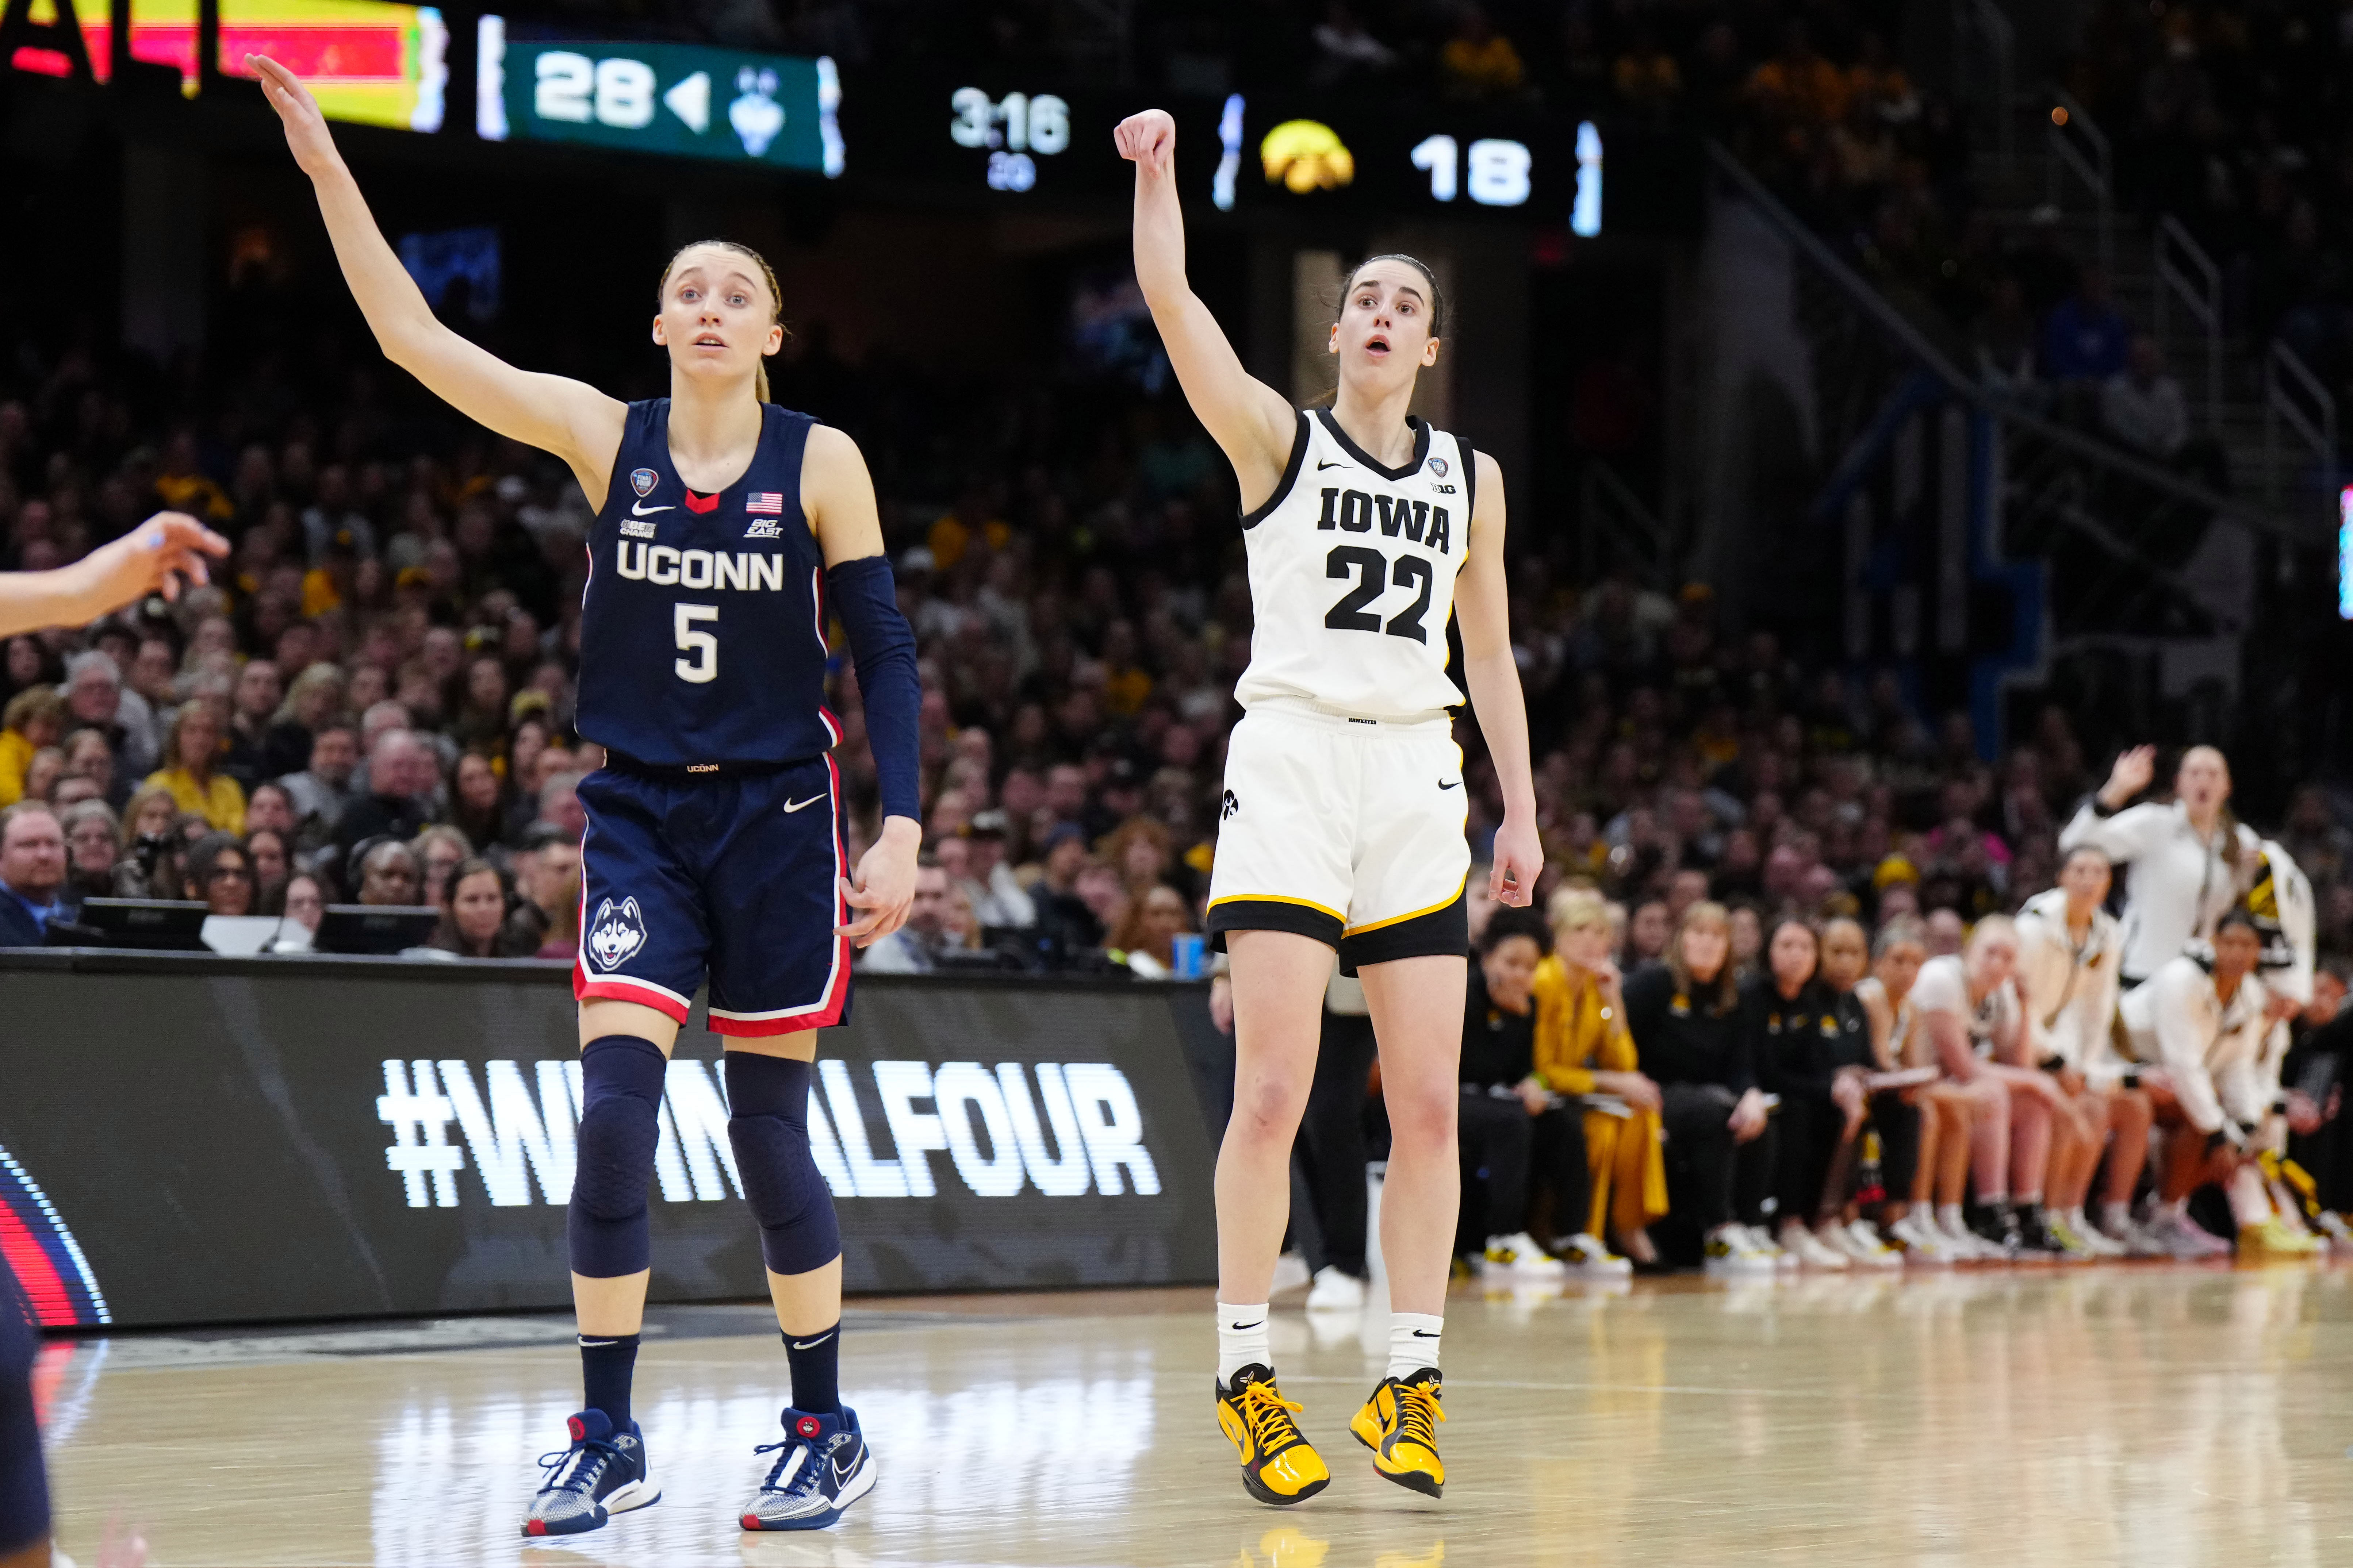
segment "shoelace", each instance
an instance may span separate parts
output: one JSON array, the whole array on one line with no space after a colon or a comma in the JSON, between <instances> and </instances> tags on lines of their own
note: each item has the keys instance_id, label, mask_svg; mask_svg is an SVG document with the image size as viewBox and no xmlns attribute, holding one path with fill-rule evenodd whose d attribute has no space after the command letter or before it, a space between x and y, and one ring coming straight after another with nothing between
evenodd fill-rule
<instances>
[{"instance_id":1,"label":"shoelace","mask_svg":"<svg viewBox=\"0 0 2353 1568\"><path fill-rule=\"evenodd\" d=\"M1435 1451L1434 1424L1446 1420L1437 1394L1426 1384L1400 1384L1396 1389L1398 1410L1398 1437L1401 1440L1409 1439Z\"/></svg>"},{"instance_id":2,"label":"shoelace","mask_svg":"<svg viewBox=\"0 0 2353 1568\"><path fill-rule=\"evenodd\" d=\"M776 1443L755 1447L754 1455L780 1452L780 1457L772 1467L762 1489L794 1495L807 1492L815 1487L819 1469L807 1463L815 1449L807 1440L795 1436Z\"/></svg>"},{"instance_id":3,"label":"shoelace","mask_svg":"<svg viewBox=\"0 0 2353 1568\"><path fill-rule=\"evenodd\" d=\"M1256 1448L1262 1458L1301 1440L1291 1416L1304 1410L1303 1405L1283 1399L1271 1383L1257 1382L1247 1385L1240 1399L1241 1414L1251 1433Z\"/></svg>"},{"instance_id":4,"label":"shoelace","mask_svg":"<svg viewBox=\"0 0 2353 1568\"><path fill-rule=\"evenodd\" d=\"M567 1449L543 1454L537 1462L546 1476L540 1491L576 1491L591 1497L606 1466L618 1458L617 1451L609 1442L584 1438Z\"/></svg>"}]
</instances>

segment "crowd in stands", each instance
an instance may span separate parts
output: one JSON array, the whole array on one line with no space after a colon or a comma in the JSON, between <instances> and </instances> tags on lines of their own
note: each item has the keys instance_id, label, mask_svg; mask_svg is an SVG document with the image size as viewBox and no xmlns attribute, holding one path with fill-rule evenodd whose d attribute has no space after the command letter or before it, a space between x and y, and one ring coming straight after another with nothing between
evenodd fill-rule
<instances>
[{"instance_id":1,"label":"crowd in stands","mask_svg":"<svg viewBox=\"0 0 2353 1568\"><path fill-rule=\"evenodd\" d=\"M2156 773L2147 749L2126 752L2055 830L2051 816L2031 829L2040 858L2009 854L2009 891L1978 902L1929 893L1911 855L1896 849L1857 882L1720 885L1718 867L1665 869L1627 882L1608 865L1555 866L1546 917L1474 903L1476 947L1461 1054L1465 1260L1502 1277L1620 1274L1696 1260L1725 1273L2230 1255L2305 1256L2350 1245L2339 1074L2352 1031L2341 925L2324 934L2313 882L2293 851L2232 816L2227 763L2210 747L2184 752L2171 790L2144 800ZM2307 808L2297 843L2340 903L2341 834ZM1348 1265L1318 1258L1309 1305L1350 1306L1362 1291Z\"/></svg>"},{"instance_id":2,"label":"crowd in stands","mask_svg":"<svg viewBox=\"0 0 2353 1568\"><path fill-rule=\"evenodd\" d=\"M2067 74L2068 85L2115 142L2120 195L2146 216L2172 215L2185 225L2224 271L2226 309L2231 325L2258 342L2284 337L2331 387L2342 387L2353 367L2353 304L2345 270L2347 195L2353 186L2353 105L2344 87L2344 65L2353 50L2353 29L2340 7L2310 5L2252 6L2149 5L2110 0L2093 8Z\"/></svg>"}]
</instances>

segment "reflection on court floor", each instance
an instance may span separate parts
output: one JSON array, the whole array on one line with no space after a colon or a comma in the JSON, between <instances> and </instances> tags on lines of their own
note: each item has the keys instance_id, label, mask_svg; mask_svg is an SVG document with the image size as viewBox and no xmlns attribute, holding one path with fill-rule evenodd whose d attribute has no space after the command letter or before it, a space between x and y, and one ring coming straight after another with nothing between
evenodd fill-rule
<instances>
[{"instance_id":1,"label":"reflection on court floor","mask_svg":"<svg viewBox=\"0 0 2353 1568\"><path fill-rule=\"evenodd\" d=\"M1462 1295L1449 1309L1446 1497L1435 1503L1376 1479L1344 1425L1379 1368L1386 1320L1277 1314L1276 1357L1337 1478L1314 1503L1281 1513L1245 1500L1210 1417L1207 1292L1029 1299L988 1317L884 1315L846 1337L844 1377L881 1456L881 1484L840 1530L809 1536L742 1537L731 1527L782 1402L782 1352L753 1313L651 1336L640 1365L638 1403L665 1500L574 1542L524 1544L514 1532L541 1453L575 1405L576 1360L554 1321L496 1320L185 1342L131 1338L53 1356L45 1366L64 1544L85 1559L112 1508L144 1524L157 1565L469 1564L978 1568L1434 1568L1434 1564L1912 1563L2336 1566L2352 1559L2353 1269L2204 1270L2160 1267L1712 1285L1694 1280Z\"/></svg>"}]
</instances>

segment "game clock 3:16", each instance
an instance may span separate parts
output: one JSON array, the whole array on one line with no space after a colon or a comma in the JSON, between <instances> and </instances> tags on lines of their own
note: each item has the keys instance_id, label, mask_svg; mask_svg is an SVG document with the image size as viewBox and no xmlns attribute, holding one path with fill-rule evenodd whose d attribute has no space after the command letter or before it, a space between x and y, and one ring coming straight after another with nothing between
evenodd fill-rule
<instances>
[{"instance_id":1,"label":"game clock 3:16","mask_svg":"<svg viewBox=\"0 0 2353 1568\"><path fill-rule=\"evenodd\" d=\"M1037 159L1062 154L1070 142L1070 112L1067 101L1060 96L1010 91L998 100L979 87L966 86L955 89L950 100L953 116L948 132L957 147L989 150L986 179L990 189L1020 193L1035 187L1039 174Z\"/></svg>"}]
</instances>

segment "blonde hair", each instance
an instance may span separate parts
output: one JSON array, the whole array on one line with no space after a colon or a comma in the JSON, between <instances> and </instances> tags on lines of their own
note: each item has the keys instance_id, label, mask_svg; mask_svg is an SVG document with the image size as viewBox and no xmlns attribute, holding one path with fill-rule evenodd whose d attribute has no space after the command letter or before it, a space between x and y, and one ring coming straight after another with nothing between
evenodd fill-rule
<instances>
[{"instance_id":1,"label":"blonde hair","mask_svg":"<svg viewBox=\"0 0 2353 1568\"><path fill-rule=\"evenodd\" d=\"M783 326L780 286L771 266L760 253L738 242L715 238L692 241L680 247L666 265L658 288L657 301L659 310L666 295L668 285L680 259L688 252L702 247L712 247L730 251L748 258L757 267L771 298L771 325ZM762 404L772 400L764 353L755 367L755 395Z\"/></svg>"},{"instance_id":2,"label":"blonde hair","mask_svg":"<svg viewBox=\"0 0 2353 1568\"><path fill-rule=\"evenodd\" d=\"M2001 914L1989 914L1980 919L1966 935L1964 952L1974 952L1984 942L1996 937L2007 938L2015 947L2019 941L2018 929L2010 917Z\"/></svg>"},{"instance_id":3,"label":"blonde hair","mask_svg":"<svg viewBox=\"0 0 2353 1568\"><path fill-rule=\"evenodd\" d=\"M1613 925L1606 900L1596 891L1580 888L1565 888L1556 893L1547 904L1546 916L1556 941L1573 931L1592 929L1610 930Z\"/></svg>"}]
</instances>

